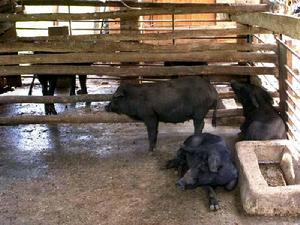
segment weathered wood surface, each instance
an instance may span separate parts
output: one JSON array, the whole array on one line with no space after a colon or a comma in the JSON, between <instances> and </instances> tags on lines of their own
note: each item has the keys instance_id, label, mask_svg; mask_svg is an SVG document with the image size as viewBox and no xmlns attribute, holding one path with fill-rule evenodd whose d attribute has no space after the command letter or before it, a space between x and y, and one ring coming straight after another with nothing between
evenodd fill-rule
<instances>
[{"instance_id":1,"label":"weathered wood surface","mask_svg":"<svg viewBox=\"0 0 300 225\"><path fill-rule=\"evenodd\" d=\"M179 7L166 7L152 8L134 9L130 9L108 12L82 13L61 13L27 14L0 14L0 21L56 21L81 20L104 19L129 18L133 16L159 15L172 14L182 14L205 13L233 13L240 12L244 10L247 12L268 11L269 7L266 5L261 4L253 6L249 5L243 5L233 6L227 5L203 4L199 4L196 6L188 7L183 5Z\"/></svg>"},{"instance_id":2,"label":"weathered wood surface","mask_svg":"<svg viewBox=\"0 0 300 225\"><path fill-rule=\"evenodd\" d=\"M277 42L279 50L279 61L278 65L279 69L279 86L280 100L279 104L281 113L282 114L284 119L287 121L287 117L286 113L287 109L287 85L285 81L287 80L287 72L285 68L285 66L287 63L287 50L284 45L283 45L278 42Z\"/></svg>"},{"instance_id":3,"label":"weathered wood surface","mask_svg":"<svg viewBox=\"0 0 300 225\"><path fill-rule=\"evenodd\" d=\"M112 98L112 94L88 94L88 95L66 96L0 96L0 104L5 104L26 103L34 103L38 104L47 103L66 103L87 102L97 102L110 101ZM230 91L231 92L223 92L219 93L219 97L222 99L227 99L234 98L235 96L234 92ZM270 93L273 97L277 97L279 96L278 92L270 92Z\"/></svg>"},{"instance_id":4,"label":"weathered wood surface","mask_svg":"<svg viewBox=\"0 0 300 225\"><path fill-rule=\"evenodd\" d=\"M14 42L0 42L0 52L34 51L57 52L101 52L132 51L146 52L147 53L152 52L159 53L166 52L170 53L181 52L204 51L226 50L249 51L277 51L277 46L273 44L246 44L226 43L222 43L207 45L201 45L192 43L190 44L166 45L156 45L139 43L129 42L121 42L99 41L84 42L82 41L71 41L67 42L61 41L47 42L43 41L29 42L23 42L18 41Z\"/></svg>"},{"instance_id":5,"label":"weathered wood surface","mask_svg":"<svg viewBox=\"0 0 300 225\"><path fill-rule=\"evenodd\" d=\"M53 75L62 75L71 74L84 75L88 74L99 75L103 75L117 77L136 77L143 76L147 77L166 76L172 76L176 75L180 76L191 75L260 75L278 75L278 69L275 67L264 67L258 66L254 67L246 66L190 66L161 67L155 66L139 67L125 67L121 68L115 67L91 66L79 66L57 65L53 66L45 65L33 66L0 66L0 76L6 75L4 76L19 74L30 74Z\"/></svg>"},{"instance_id":6,"label":"weathered wood surface","mask_svg":"<svg viewBox=\"0 0 300 225\"><path fill-rule=\"evenodd\" d=\"M254 26L258 26L269 30L277 33L282 34L289 36L293 38L300 39L300 19L299 17L284 15L280 15L272 13L245 13L247 14L235 15L231 16L232 19L240 23L246 24Z\"/></svg>"},{"instance_id":7,"label":"weathered wood surface","mask_svg":"<svg viewBox=\"0 0 300 225\"><path fill-rule=\"evenodd\" d=\"M11 116L6 116L0 117L0 125L5 125L28 124L43 124L45 123L50 124L73 123L125 123L140 122L127 117L129 116L114 114L116 113L100 112L95 113L83 114L74 113L72 114L68 113L66 114L52 115L39 116L33 115ZM217 112L217 117L223 117L242 116L242 109L219 109ZM212 117L212 111L211 109L206 117Z\"/></svg>"},{"instance_id":8,"label":"weathered wood surface","mask_svg":"<svg viewBox=\"0 0 300 225\"><path fill-rule=\"evenodd\" d=\"M39 40L50 41L55 40L60 41L62 40L67 41L73 40L82 41L93 41L97 40L110 41L115 41L148 40L155 40L182 39L195 38L217 36L222 36L222 37L230 35L237 35L260 34L266 34L272 32L258 27L241 27L243 28L223 27L210 26L208 27L204 27L200 29L195 30L183 31L178 31L162 33L157 34L153 33L139 34L132 35L124 34L119 34L97 35L84 35L62 36L56 36L48 37L50 36L30 37L20 37L15 40L22 41L41 41ZM11 41L15 41L12 38Z\"/></svg>"},{"instance_id":9,"label":"weathered wood surface","mask_svg":"<svg viewBox=\"0 0 300 225\"><path fill-rule=\"evenodd\" d=\"M28 63L33 64L50 64L73 63L107 62L143 62L166 61L189 61L223 62L258 62L277 63L277 55L275 54L264 53L242 52L233 51L227 50L229 51L205 51L201 52L179 53L147 53L149 54L132 52L108 53L75 53L53 54L44 54L22 55L0 55L0 65L9 65L24 64Z\"/></svg>"},{"instance_id":10,"label":"weathered wood surface","mask_svg":"<svg viewBox=\"0 0 300 225\"><path fill-rule=\"evenodd\" d=\"M14 96L0 96L0 104L4 104L23 103L66 103L87 102L97 102L110 101L113 95L109 94L87 94L85 95L65 96Z\"/></svg>"},{"instance_id":11,"label":"weathered wood surface","mask_svg":"<svg viewBox=\"0 0 300 225\"><path fill-rule=\"evenodd\" d=\"M131 7L138 8L163 8L186 7L198 7L200 6L209 8L212 10L230 10L233 12L248 12L267 11L269 10L269 6L265 4L234 4L220 3L216 4L194 3L160 3L142 2L126 1L122 1L127 5ZM123 7L125 6L122 2L118 1L101 1L89 0L90 1L83 0L46 0L48 1L42 0L23 0L18 2L19 4L30 5L59 5L64 6L62 5L69 6L67 5L74 6L102 6L119 7Z\"/></svg>"}]
</instances>

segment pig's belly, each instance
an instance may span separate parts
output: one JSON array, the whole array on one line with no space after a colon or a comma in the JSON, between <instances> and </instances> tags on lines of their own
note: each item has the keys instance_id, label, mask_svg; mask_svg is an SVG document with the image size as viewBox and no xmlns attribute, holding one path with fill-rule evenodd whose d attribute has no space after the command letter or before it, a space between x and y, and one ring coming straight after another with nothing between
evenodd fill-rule
<instances>
[{"instance_id":1,"label":"pig's belly","mask_svg":"<svg viewBox=\"0 0 300 225\"><path fill-rule=\"evenodd\" d=\"M158 115L159 121L164 122L173 123L177 123L184 122L188 120L192 119L192 115L188 114L178 113L164 113L166 114L162 114Z\"/></svg>"}]
</instances>

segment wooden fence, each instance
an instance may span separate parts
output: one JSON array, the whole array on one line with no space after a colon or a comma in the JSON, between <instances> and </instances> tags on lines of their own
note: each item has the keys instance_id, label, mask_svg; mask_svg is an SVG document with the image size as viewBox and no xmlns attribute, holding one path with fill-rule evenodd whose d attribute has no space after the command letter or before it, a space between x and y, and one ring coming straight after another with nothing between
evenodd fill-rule
<instances>
[{"instance_id":1,"label":"wooden fence","mask_svg":"<svg viewBox=\"0 0 300 225\"><path fill-rule=\"evenodd\" d=\"M276 45L270 44L260 44L247 42L247 37L256 34L267 34L272 32L266 29L244 25L235 26L231 25L220 25L216 24L211 26L204 26L189 30L166 30L159 32L142 32L137 25L127 28L129 32L111 33L103 35L42 36L38 37L30 37L0 38L0 76L8 76L18 74L46 74L54 76L68 74L89 74L107 76L113 78L151 78L192 75L208 75L215 81L228 81L232 79L260 75L264 74L278 76L278 49ZM261 12L268 11L269 6L264 4L255 5L245 4L203 4L193 3L187 4L165 3L140 3L125 1L125 4L133 8L124 8L123 2L109 1L104 2L96 1L89 1L23 0L18 3L25 5L59 5L82 6L100 6L115 7L115 11L106 12L84 13L21 14L9 13L0 13L0 22L35 21L65 21L74 20L81 21L109 19L119 19L120 22L131 23L140 16L157 15L173 15L203 13L226 13L232 15L239 13ZM50 123L113 122L118 121L114 115L101 112L96 115L84 115L74 118L61 115L36 117L30 116L0 118L0 124L31 123ZM60 102L59 98L39 97L29 96L10 98L1 96L0 103L29 102ZM166 61L204 61L208 62L208 66L186 66L164 67L162 63ZM108 96L79 96L66 97L72 102L87 100L98 101L107 100ZM217 116L221 117L241 116L241 109L221 110ZM221 97L233 97L233 92L221 94ZM76 63L91 63L91 66L76 65ZM268 63L268 66L255 66L256 63ZM120 121L132 121L127 118L120 117ZM244 41L236 43L238 39L243 39ZM21 51L26 51L21 54L14 54ZM230 43L223 40L230 39ZM185 39L187 42L178 42Z\"/></svg>"}]
</instances>

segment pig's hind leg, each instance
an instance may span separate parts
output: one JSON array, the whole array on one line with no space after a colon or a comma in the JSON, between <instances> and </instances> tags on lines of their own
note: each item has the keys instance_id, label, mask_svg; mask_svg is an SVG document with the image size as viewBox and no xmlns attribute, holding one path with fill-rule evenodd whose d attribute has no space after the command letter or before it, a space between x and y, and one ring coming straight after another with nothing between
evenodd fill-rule
<instances>
[{"instance_id":1,"label":"pig's hind leg","mask_svg":"<svg viewBox=\"0 0 300 225\"><path fill-rule=\"evenodd\" d=\"M204 188L207 190L209 202L209 209L212 211L216 211L220 209L219 202L217 199L217 196L214 190L211 186L205 186Z\"/></svg>"},{"instance_id":2,"label":"pig's hind leg","mask_svg":"<svg viewBox=\"0 0 300 225\"><path fill-rule=\"evenodd\" d=\"M204 111L200 111L196 112L193 119L194 129L194 133L197 134L201 134L204 127L204 119L208 111L208 110Z\"/></svg>"}]
</instances>

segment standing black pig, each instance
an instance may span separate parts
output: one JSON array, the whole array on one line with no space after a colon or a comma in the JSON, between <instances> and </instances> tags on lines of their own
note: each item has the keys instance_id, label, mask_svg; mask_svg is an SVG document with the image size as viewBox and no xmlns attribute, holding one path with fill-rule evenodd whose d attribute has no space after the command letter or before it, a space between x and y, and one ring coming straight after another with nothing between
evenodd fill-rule
<instances>
[{"instance_id":1,"label":"standing black pig","mask_svg":"<svg viewBox=\"0 0 300 225\"><path fill-rule=\"evenodd\" d=\"M195 133L201 133L204 126L204 118L210 109L214 108L213 118L212 122L215 127L216 120L216 111L218 100L218 94L214 87L207 81L202 78L189 76L176 79L165 82L149 83L140 85L130 84L121 84L114 94L112 100L105 108L109 112L115 112L121 114L125 114L137 120L143 121L147 127L149 143L150 141L149 149L151 152L155 148L157 140L158 126L159 121L175 123L182 122L193 118Z\"/></svg>"},{"instance_id":2,"label":"standing black pig","mask_svg":"<svg viewBox=\"0 0 300 225\"><path fill-rule=\"evenodd\" d=\"M177 181L177 185L183 190L187 188L192 189L201 186L207 189L209 198L209 206L211 210L218 210L219 206L216 194L214 188L221 186L230 191L236 186L238 179L238 171L233 162L230 152L223 139L219 136L207 133L200 134L196 134L191 136L186 139L181 147L177 152L177 156L173 159L167 162L166 168L184 169L183 174L181 170L181 178Z\"/></svg>"},{"instance_id":3,"label":"standing black pig","mask_svg":"<svg viewBox=\"0 0 300 225\"><path fill-rule=\"evenodd\" d=\"M237 97L237 100L242 104L243 108L243 112L245 119L244 123L240 127L241 131L242 139L247 140L261 140L282 139L286 138L286 129L285 124L282 118L277 110L273 106L273 99L267 91L260 87L255 85L243 82L232 81L231 86Z\"/></svg>"}]
</instances>

